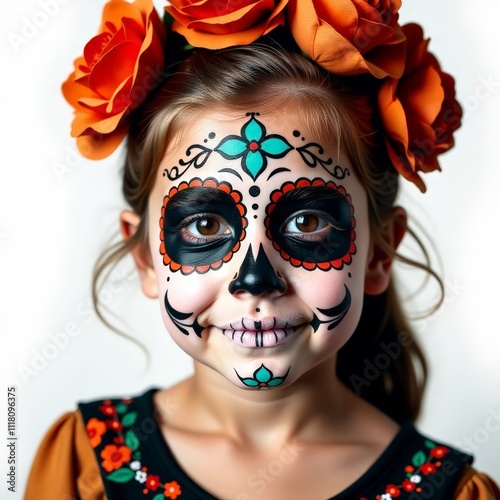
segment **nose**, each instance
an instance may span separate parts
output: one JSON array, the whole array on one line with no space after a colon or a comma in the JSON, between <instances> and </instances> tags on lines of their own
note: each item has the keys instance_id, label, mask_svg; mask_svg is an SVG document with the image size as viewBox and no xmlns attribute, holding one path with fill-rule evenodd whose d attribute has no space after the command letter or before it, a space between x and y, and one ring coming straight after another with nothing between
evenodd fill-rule
<instances>
[{"instance_id":1,"label":"nose","mask_svg":"<svg viewBox=\"0 0 500 500\"><path fill-rule=\"evenodd\" d=\"M275 271L265 252L262 244L260 244L256 260L253 254L252 245L250 245L244 259L236 276L229 284L228 289L231 294L238 292L247 292L252 295L257 296L270 291L276 290L283 294L286 290L286 284L282 277Z\"/></svg>"}]
</instances>

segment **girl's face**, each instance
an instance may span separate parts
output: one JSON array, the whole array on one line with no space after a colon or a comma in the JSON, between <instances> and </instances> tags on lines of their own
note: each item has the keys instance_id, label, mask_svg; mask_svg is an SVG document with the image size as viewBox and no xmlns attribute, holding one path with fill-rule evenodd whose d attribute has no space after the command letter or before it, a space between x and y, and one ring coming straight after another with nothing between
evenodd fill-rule
<instances>
[{"instance_id":1,"label":"girl's face","mask_svg":"<svg viewBox=\"0 0 500 500\"><path fill-rule=\"evenodd\" d=\"M366 194L346 156L338 148L312 136L294 113L266 114L225 111L200 113L189 126L171 142L160 167L149 203L149 225L150 245L164 322L175 342L194 359L210 367L238 387L250 390L288 386L309 370L334 355L353 333L361 313L366 265L369 251L369 232Z\"/></svg>"}]
</instances>

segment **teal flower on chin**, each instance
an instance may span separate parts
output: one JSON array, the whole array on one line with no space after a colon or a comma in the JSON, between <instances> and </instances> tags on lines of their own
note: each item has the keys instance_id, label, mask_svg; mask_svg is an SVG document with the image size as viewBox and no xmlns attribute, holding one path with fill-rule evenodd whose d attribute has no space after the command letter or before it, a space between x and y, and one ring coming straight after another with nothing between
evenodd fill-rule
<instances>
[{"instance_id":1,"label":"teal flower on chin","mask_svg":"<svg viewBox=\"0 0 500 500\"><path fill-rule=\"evenodd\" d=\"M240 158L243 170L255 180L267 168L267 158L282 158L290 151L294 149L283 136L274 134L266 135L266 129L262 123L258 121L255 117L258 113L247 113L252 118L243 125L241 132L241 136L231 135L223 138L214 150L226 159L232 160Z\"/></svg>"},{"instance_id":2,"label":"teal flower on chin","mask_svg":"<svg viewBox=\"0 0 500 500\"><path fill-rule=\"evenodd\" d=\"M286 378L289 372L290 366L284 376L280 377L274 377L272 372L262 364L258 369L253 372L253 377L243 378L235 371L238 377L242 383L248 387L256 388L260 389L261 388L275 387L281 385Z\"/></svg>"}]
</instances>

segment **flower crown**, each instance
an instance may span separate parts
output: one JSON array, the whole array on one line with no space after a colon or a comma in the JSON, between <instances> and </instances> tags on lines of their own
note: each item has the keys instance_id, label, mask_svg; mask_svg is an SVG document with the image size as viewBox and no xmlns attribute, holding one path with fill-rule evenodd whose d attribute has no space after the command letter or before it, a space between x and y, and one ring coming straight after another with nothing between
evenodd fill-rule
<instances>
[{"instance_id":1,"label":"flower crown","mask_svg":"<svg viewBox=\"0 0 500 500\"><path fill-rule=\"evenodd\" d=\"M75 109L71 135L76 138L79 151L88 158L97 160L109 156L118 146L127 133L131 114L165 76L166 68L186 57L196 48L216 50L239 45L248 45L283 26L288 29L297 47L302 53L332 74L343 76L368 75L378 92L378 113L389 157L396 171L425 191L425 186L418 172L439 170L438 155L450 149L454 143L453 134L461 125L462 110L455 98L454 79L442 70L437 60L427 49L429 40L424 39L422 28L418 24L398 25L398 14L402 0L239 0L235 2L212 0L171 0L165 11L162 22L151 0L111 0L104 6L100 32L86 44L83 55L74 61L74 70L62 86L64 97Z\"/></svg>"}]
</instances>

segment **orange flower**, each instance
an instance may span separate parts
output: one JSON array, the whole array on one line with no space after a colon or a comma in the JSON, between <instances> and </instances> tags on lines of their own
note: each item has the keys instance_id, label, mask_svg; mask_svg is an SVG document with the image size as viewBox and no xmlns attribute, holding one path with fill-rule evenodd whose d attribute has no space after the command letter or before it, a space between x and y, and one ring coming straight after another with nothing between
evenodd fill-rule
<instances>
[{"instance_id":1,"label":"orange flower","mask_svg":"<svg viewBox=\"0 0 500 500\"><path fill-rule=\"evenodd\" d=\"M103 469L109 472L120 468L125 462L129 462L131 457L131 449L126 446L106 445L100 455L103 460L102 465Z\"/></svg>"},{"instance_id":2,"label":"orange flower","mask_svg":"<svg viewBox=\"0 0 500 500\"><path fill-rule=\"evenodd\" d=\"M414 183L424 192L426 187L417 172L427 172L440 169L437 156L451 148L454 144L453 134L461 125L462 109L455 98L454 80L451 76L441 71L438 61L427 49L429 40L424 40L422 28L416 24L410 24L403 27L408 43L405 72L400 80L389 78L381 86L378 98L381 118L386 134L386 144L390 158L397 171Z\"/></svg>"},{"instance_id":3,"label":"orange flower","mask_svg":"<svg viewBox=\"0 0 500 500\"><path fill-rule=\"evenodd\" d=\"M180 494L181 496L181 490L180 486L177 481L171 481L173 482L165 483L164 486L164 496L173 500L175 500Z\"/></svg>"},{"instance_id":4,"label":"orange flower","mask_svg":"<svg viewBox=\"0 0 500 500\"><path fill-rule=\"evenodd\" d=\"M401 5L401 0L290 0L288 10L289 21L294 39L305 54L328 71L338 75L355 75L369 72L379 79L388 76L397 78L401 76L404 67L405 49L405 38L398 23L398 11Z\"/></svg>"},{"instance_id":5,"label":"orange flower","mask_svg":"<svg viewBox=\"0 0 500 500\"><path fill-rule=\"evenodd\" d=\"M165 7L166 11L174 18L172 29L185 37L191 45L214 50L237 45L246 45L251 43L285 22L283 11L289 0L240 0L236 2L207 0L199 0L195 2L190 0L170 0L170 6Z\"/></svg>"},{"instance_id":6,"label":"orange flower","mask_svg":"<svg viewBox=\"0 0 500 500\"><path fill-rule=\"evenodd\" d=\"M132 3L122 0L110 0L104 7L100 32L86 44L83 55L75 60L73 72L62 86L63 95L75 109L75 116L72 126L71 135L77 138L77 146L83 155L91 159L101 159L107 157L117 148L127 131L126 116L143 101L148 92L157 85L164 64L163 45L165 30L151 0L136 0Z\"/></svg>"},{"instance_id":7,"label":"orange flower","mask_svg":"<svg viewBox=\"0 0 500 500\"><path fill-rule=\"evenodd\" d=\"M94 448L98 446L102 441L101 436L106 433L107 428L105 423L96 418L91 418L86 425L87 433L91 444Z\"/></svg>"}]
</instances>

